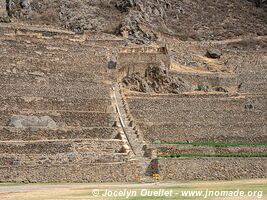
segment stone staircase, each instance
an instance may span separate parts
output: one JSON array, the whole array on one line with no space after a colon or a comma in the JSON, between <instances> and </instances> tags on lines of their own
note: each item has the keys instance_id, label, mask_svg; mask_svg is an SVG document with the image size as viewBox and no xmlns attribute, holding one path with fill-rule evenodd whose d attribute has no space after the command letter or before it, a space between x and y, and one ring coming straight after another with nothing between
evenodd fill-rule
<instances>
[{"instance_id":1,"label":"stone staircase","mask_svg":"<svg viewBox=\"0 0 267 200\"><path fill-rule=\"evenodd\" d=\"M150 166L153 164L153 158L150 157L146 152L146 144L144 141L143 137L135 123L132 116L131 116L129 108L127 104L126 99L122 91L122 88L120 84L116 84L113 86L114 94L114 95L116 99L116 105L119 115L122 127L122 129L126 137L131 148L131 150L135 159L138 160L141 167L142 172L141 173L143 176L142 181L148 181L148 182L152 181L152 174L158 172Z\"/></svg>"}]
</instances>

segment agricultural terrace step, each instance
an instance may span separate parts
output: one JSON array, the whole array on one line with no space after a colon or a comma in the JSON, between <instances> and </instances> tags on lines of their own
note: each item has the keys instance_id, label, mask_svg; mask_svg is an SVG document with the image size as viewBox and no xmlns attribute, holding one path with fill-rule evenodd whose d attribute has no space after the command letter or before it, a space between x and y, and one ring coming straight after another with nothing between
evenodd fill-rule
<instances>
[{"instance_id":1,"label":"agricultural terrace step","mask_svg":"<svg viewBox=\"0 0 267 200\"><path fill-rule=\"evenodd\" d=\"M255 93L262 93L266 95L267 94L267 90L266 81L264 82L245 82L242 86L240 90L240 92Z\"/></svg>"},{"instance_id":2,"label":"agricultural terrace step","mask_svg":"<svg viewBox=\"0 0 267 200\"><path fill-rule=\"evenodd\" d=\"M83 52L84 51L77 52L69 50L52 52L52 51L45 50L45 48L37 48L35 51L33 46L28 48L33 48L33 49L27 50L23 49L23 45L20 50L20 47L8 47L4 48L4 46L1 50L2 54L1 53L1 58L11 59L16 57L16 61L24 61L24 62L33 60L32 61L32 62L37 60L38 59L42 62L46 61L51 64L52 63L56 63L67 64L65 65L70 64L75 65L75 63L70 61L79 61L79 66L84 68L86 64L93 64L91 63L98 64L104 64L108 62L107 57L105 54L99 54L103 52L87 52L89 51ZM91 56L94 58L90 59L85 59L89 57L87 56ZM53 49L52 47L49 48Z\"/></svg>"},{"instance_id":3,"label":"agricultural terrace step","mask_svg":"<svg viewBox=\"0 0 267 200\"><path fill-rule=\"evenodd\" d=\"M0 107L4 110L22 110L26 109L39 110L62 110L69 111L73 110L78 111L88 111L103 112L107 112L108 107L111 106L111 99L91 98L86 99L78 98L80 99L74 98L65 98L47 97L41 98L43 97L6 97L0 96Z\"/></svg>"},{"instance_id":4,"label":"agricultural terrace step","mask_svg":"<svg viewBox=\"0 0 267 200\"><path fill-rule=\"evenodd\" d=\"M92 83L92 84L84 86L79 85L75 86L54 85L39 85L41 84L35 85L28 84L14 85L0 85L0 89L2 97L3 96L25 96L44 97L48 97L71 98L109 98L110 96L110 91L111 87L110 86L106 84L102 84Z\"/></svg>"},{"instance_id":5,"label":"agricultural terrace step","mask_svg":"<svg viewBox=\"0 0 267 200\"><path fill-rule=\"evenodd\" d=\"M265 146L235 146L223 147L203 146L196 146L188 144L189 145L171 144L156 144L152 146L158 149L158 155L165 155L186 154L210 154L208 155L217 154L225 154L223 155L230 154L267 154L267 145Z\"/></svg>"},{"instance_id":6,"label":"agricultural terrace step","mask_svg":"<svg viewBox=\"0 0 267 200\"><path fill-rule=\"evenodd\" d=\"M55 87L72 88L81 87L82 89L94 86L108 85L112 84L108 81L106 80L104 81L97 77L99 76L95 76L95 78L85 77L80 77L80 79L70 78L72 77L62 77L62 75L56 76L51 74L47 75L41 71L24 72L15 74L11 71L15 69L10 69L12 70L6 70L9 72L5 73L0 73L0 78L2 79L0 83L1 86L10 85L15 85L13 86L20 85L26 87L32 84L38 86ZM100 81L97 80L102 80Z\"/></svg>"},{"instance_id":7,"label":"agricultural terrace step","mask_svg":"<svg viewBox=\"0 0 267 200\"><path fill-rule=\"evenodd\" d=\"M173 94L164 94L148 93L132 92L128 90L124 89L124 94L127 99L130 98L142 98L140 99L146 98L150 99L151 98L167 99L171 98L175 100L175 99L182 98L188 98L186 99L193 98L226 98L230 97L235 98L235 97L239 97L241 96L237 94L233 96L228 93L205 93L207 92L199 93L191 93Z\"/></svg>"},{"instance_id":8,"label":"agricultural terrace step","mask_svg":"<svg viewBox=\"0 0 267 200\"><path fill-rule=\"evenodd\" d=\"M16 115L31 116L35 116L39 117L44 116L48 116L52 118L55 122L58 127L69 127L67 126L76 127L111 127L115 120L114 116L115 117L113 113L91 112L84 112L80 111L75 112L71 111L35 111L31 110L17 111L2 111L4 110L0 111L0 126L5 126L9 125L12 116Z\"/></svg>"},{"instance_id":9,"label":"agricultural terrace step","mask_svg":"<svg viewBox=\"0 0 267 200\"><path fill-rule=\"evenodd\" d=\"M12 65L10 68L5 68L5 66L0 69L0 85L4 85L8 83L11 84L17 84L21 83L26 84L24 83L33 84L51 84L49 83L56 84L54 83L69 85L76 84L80 83L86 85L86 84L102 82L107 82L106 78L108 74L104 73L100 73L76 71L71 71L73 70L67 71L55 71L51 74L51 69L49 69L49 72L45 70L40 69L36 70L18 70L15 66L15 69ZM103 77L100 76L103 75Z\"/></svg>"},{"instance_id":10,"label":"agricultural terrace step","mask_svg":"<svg viewBox=\"0 0 267 200\"><path fill-rule=\"evenodd\" d=\"M220 158L212 157L210 158L204 157L202 158L162 158L158 160L159 165L159 169L163 180L199 180L219 180L259 178L266 178L267 176L266 167L267 169L267 158L265 157L240 158L236 157L230 158Z\"/></svg>"},{"instance_id":11,"label":"agricultural terrace step","mask_svg":"<svg viewBox=\"0 0 267 200\"><path fill-rule=\"evenodd\" d=\"M118 153L108 154L85 153L84 153L61 153L57 154L51 154L53 155L45 154L34 154L29 155L19 154L4 154L0 155L0 166L29 166L44 165L48 166L51 165L68 164L72 164L76 163L78 164L87 163L87 164L94 163L103 163L122 162L127 159L127 154Z\"/></svg>"},{"instance_id":12,"label":"agricultural terrace step","mask_svg":"<svg viewBox=\"0 0 267 200\"><path fill-rule=\"evenodd\" d=\"M258 123L262 122L263 124L266 120L265 119L264 111L243 111L225 110L219 111L221 110L200 110L202 111L194 110L185 110L181 111L177 110L167 110L160 108L152 110L142 110L142 108L131 110L131 113L137 122L142 122L161 123L163 119L169 123L185 122L202 123L204 124L209 123L227 124L237 122L245 122L243 123L255 122L255 119Z\"/></svg>"},{"instance_id":13,"label":"agricultural terrace step","mask_svg":"<svg viewBox=\"0 0 267 200\"><path fill-rule=\"evenodd\" d=\"M131 161L127 162L109 163L87 164L63 164L47 166L40 165L38 166L1 167L0 168L0 180L4 182L37 182L41 183L46 182L46 183L57 182L79 182L77 183L86 182L133 182L138 180L136 177L140 176L140 169L138 161Z\"/></svg>"},{"instance_id":14,"label":"agricultural terrace step","mask_svg":"<svg viewBox=\"0 0 267 200\"><path fill-rule=\"evenodd\" d=\"M74 139L114 139L117 135L117 131L113 128L108 127L76 128L75 127L71 128L46 129L44 128L31 127L23 129L19 129L11 127L1 127L0 130L0 141L10 141L15 140L20 141L41 140Z\"/></svg>"},{"instance_id":15,"label":"agricultural terrace step","mask_svg":"<svg viewBox=\"0 0 267 200\"><path fill-rule=\"evenodd\" d=\"M237 74L228 74L210 73L201 74L199 73L192 73L186 72L172 71L171 74L184 79L192 84L199 85L208 85L213 87L218 86L224 87L237 86L239 83L237 78Z\"/></svg>"},{"instance_id":16,"label":"agricultural terrace step","mask_svg":"<svg viewBox=\"0 0 267 200\"><path fill-rule=\"evenodd\" d=\"M11 54L13 55L3 55L0 57L1 63L1 73L6 71L15 69L19 72L25 72L30 71L28 72L41 71L47 74L58 73L65 71L69 71L78 73L79 71L84 73L84 74L88 73L99 74L106 72L108 64L107 60L100 61L100 58L93 56L96 60L94 61L88 62L88 60L84 60L74 57L77 55L68 55L68 59L63 56L61 57L56 57L52 55L46 57L42 55L37 56L31 54L27 55L17 54L17 55ZM79 65L76 64L79 63Z\"/></svg>"},{"instance_id":17,"label":"agricultural terrace step","mask_svg":"<svg viewBox=\"0 0 267 200\"><path fill-rule=\"evenodd\" d=\"M65 52L65 54L69 52L72 53L76 54L81 53L81 55L85 55L85 53L90 54L100 55L104 56L105 51L106 52L107 48L103 47L92 46L91 48L87 48L91 45L84 45L83 43L77 42L64 41L56 40L47 40L34 38L20 37L16 37L0 36L0 43L3 48L2 50L4 54L8 53L12 53L10 51L13 53L17 53L25 55L28 53L39 56L42 52L42 55L58 54L62 56Z\"/></svg>"},{"instance_id":18,"label":"agricultural terrace step","mask_svg":"<svg viewBox=\"0 0 267 200\"><path fill-rule=\"evenodd\" d=\"M88 71L84 72L80 70L69 70L65 71L63 70L64 68L58 70L48 69L50 68L43 69L29 70L28 68L24 70L19 70L13 66L7 67L9 68L3 69L7 66L1 67L1 62L0 64L0 76L4 79L8 79L9 76L10 78L11 79L7 81L7 83L10 81L14 83L16 83L20 81L18 80L22 80L22 82L33 82L34 84L39 83L48 84L48 82L56 82L57 80L63 83L67 84L71 84L71 82L73 82L77 81L86 83L101 82L108 82L109 78L107 73L98 71L97 73L91 72ZM16 74L12 73L14 69L16 72Z\"/></svg>"},{"instance_id":19,"label":"agricultural terrace step","mask_svg":"<svg viewBox=\"0 0 267 200\"><path fill-rule=\"evenodd\" d=\"M267 70L259 72L250 71L252 72L250 72L240 73L239 76L240 81L249 82L253 81L256 82L261 82L265 81L266 83L267 79Z\"/></svg>"},{"instance_id":20,"label":"agricultural terrace step","mask_svg":"<svg viewBox=\"0 0 267 200\"><path fill-rule=\"evenodd\" d=\"M208 98L155 98L134 98L128 97L127 100L130 109L135 110L142 108L142 110L156 110L160 108L164 108L164 110L174 110L178 112L180 111L189 110L199 111L204 110L229 110L244 111L249 104L253 105L254 109L252 110L263 110L266 106L267 102L265 96L256 96L254 97L242 97Z\"/></svg>"},{"instance_id":21,"label":"agricultural terrace step","mask_svg":"<svg viewBox=\"0 0 267 200\"><path fill-rule=\"evenodd\" d=\"M39 26L35 25L35 26L30 25L26 25L14 24L0 24L0 31L10 33L20 33L18 32L25 33L42 33L50 35L49 34L49 33L53 35L74 35L74 32L73 32L66 30L58 29L50 27Z\"/></svg>"},{"instance_id":22,"label":"agricultural terrace step","mask_svg":"<svg viewBox=\"0 0 267 200\"><path fill-rule=\"evenodd\" d=\"M128 44L129 43L125 40L120 38L116 39L110 39L110 36L115 36L113 35L109 35L109 38L98 38L96 37L100 34L96 35L92 34L91 36L87 35L83 35L77 34L70 37L51 36L47 35L43 36L39 34L40 35L35 35L31 36L30 34L16 34L15 36L14 32L2 32L4 33L0 35L0 40L5 41L13 40L15 39L19 41L19 44L22 44L23 39L27 44L36 43L40 43L52 45L58 44L58 46L72 46L76 47L75 51L79 45L83 48L87 47L100 48L111 48L124 46ZM1 30L0 28L0 32L1 34ZM90 48L87 49L90 50Z\"/></svg>"},{"instance_id":23,"label":"agricultural terrace step","mask_svg":"<svg viewBox=\"0 0 267 200\"><path fill-rule=\"evenodd\" d=\"M13 49L14 47L15 46L22 47L22 45L26 45L26 47L33 47L33 51L34 50L38 47L43 48L43 50L48 51L46 50L55 51L65 51L70 50L77 53L80 46L81 53L88 52L88 53L93 52L97 49L100 49L99 53L101 53L106 49L108 49L104 46L98 46L90 45L90 42L84 43L83 41L79 41L63 40L51 39L47 40L46 38L39 38L31 37L8 35L1 35L0 37L0 41L3 45L4 48L8 47ZM25 49L25 51L32 51L29 49ZM88 48L90 46L93 48Z\"/></svg>"},{"instance_id":24,"label":"agricultural terrace step","mask_svg":"<svg viewBox=\"0 0 267 200\"><path fill-rule=\"evenodd\" d=\"M197 124L190 121L186 123L160 123L155 124L151 123L137 123L144 136L145 140L152 142L159 140L160 141L170 142L177 141L188 141L195 142L204 141L216 142L243 143L267 143L266 123L259 123L255 121L251 123L246 123L238 122L240 123L233 122L221 124L219 123L201 123Z\"/></svg>"},{"instance_id":25,"label":"agricultural terrace step","mask_svg":"<svg viewBox=\"0 0 267 200\"><path fill-rule=\"evenodd\" d=\"M71 140L68 139L64 140L54 140L46 141L48 140L38 141L29 141L31 142L19 141L16 142L12 141L6 142L0 141L0 153L3 154L46 154L69 153L96 153L94 154L103 153L118 153L121 149L123 142L120 140L90 140L86 139L82 140Z\"/></svg>"},{"instance_id":26,"label":"agricultural terrace step","mask_svg":"<svg viewBox=\"0 0 267 200\"><path fill-rule=\"evenodd\" d=\"M237 66L236 71L237 72L253 71L257 71L258 72L263 70L266 69L266 63L267 63L266 59L264 59L266 55L266 52L261 52L257 51L251 52L240 51L242 52L235 51L231 51L227 59L228 61L228 65L235 66Z\"/></svg>"}]
</instances>

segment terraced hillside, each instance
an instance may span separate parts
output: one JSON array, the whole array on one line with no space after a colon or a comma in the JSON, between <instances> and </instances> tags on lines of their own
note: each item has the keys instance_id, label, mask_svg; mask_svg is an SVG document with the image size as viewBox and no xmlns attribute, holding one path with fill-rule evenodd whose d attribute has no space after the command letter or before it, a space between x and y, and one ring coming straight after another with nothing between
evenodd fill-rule
<instances>
[{"instance_id":1,"label":"terraced hillside","mask_svg":"<svg viewBox=\"0 0 267 200\"><path fill-rule=\"evenodd\" d=\"M194 91L177 94L149 93L141 93L124 89L129 109L137 128L142 134L149 150L158 152L157 169L163 179L182 180L250 178L267 176L266 155L267 151L266 112L266 81L267 73L266 69L267 63L266 51L262 48L256 50L251 47L253 43L241 49L243 43L247 43L244 39L241 43L233 41L207 42L181 42L169 37L166 41L168 43L171 60L170 74L187 80L195 87ZM224 53L220 59L209 58L205 55L208 49L218 48ZM257 38L262 42L267 38ZM239 48L232 48L235 44Z\"/></svg>"},{"instance_id":2,"label":"terraced hillside","mask_svg":"<svg viewBox=\"0 0 267 200\"><path fill-rule=\"evenodd\" d=\"M249 46L244 47L236 41L204 42L184 42L171 37L164 37L162 41L149 45L137 45L118 37L102 33L76 33L45 27L14 24L0 24L0 89L0 181L19 182L100 182L123 181L151 181L151 175L159 173L163 180L194 180L248 178L258 178L267 177L266 164L267 151L266 112L266 50L259 44L256 50ZM207 49L217 48L223 53L220 59L213 59L206 56ZM152 74L162 72L157 68L159 63L166 67L163 74ZM266 37L256 37L256 40L264 43ZM131 79L135 85L131 87L125 83Z\"/></svg>"},{"instance_id":3,"label":"terraced hillside","mask_svg":"<svg viewBox=\"0 0 267 200\"><path fill-rule=\"evenodd\" d=\"M0 115L0 181L37 182L71 182L133 181L139 173L139 165L128 150L128 142L120 136L118 117L112 97L112 79L107 72L108 54L112 48L121 43L121 40L113 40L95 39L90 41L90 36L80 35L74 35L74 33L36 27L21 28L3 25L0 29L1 60L0 75L0 85L1 91L0 102L1 106Z\"/></svg>"}]
</instances>

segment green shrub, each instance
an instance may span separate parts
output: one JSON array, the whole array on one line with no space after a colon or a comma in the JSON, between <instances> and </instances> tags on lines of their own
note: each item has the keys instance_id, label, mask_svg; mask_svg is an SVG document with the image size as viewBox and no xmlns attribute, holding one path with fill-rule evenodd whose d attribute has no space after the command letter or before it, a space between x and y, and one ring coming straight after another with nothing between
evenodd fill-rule
<instances>
[{"instance_id":1,"label":"green shrub","mask_svg":"<svg viewBox=\"0 0 267 200\"><path fill-rule=\"evenodd\" d=\"M209 88L209 86L207 85L198 85L197 87L197 91L203 91L208 92Z\"/></svg>"},{"instance_id":2,"label":"green shrub","mask_svg":"<svg viewBox=\"0 0 267 200\"><path fill-rule=\"evenodd\" d=\"M6 16L1 16L0 19L0 23L10 23L11 21L10 17Z\"/></svg>"}]
</instances>

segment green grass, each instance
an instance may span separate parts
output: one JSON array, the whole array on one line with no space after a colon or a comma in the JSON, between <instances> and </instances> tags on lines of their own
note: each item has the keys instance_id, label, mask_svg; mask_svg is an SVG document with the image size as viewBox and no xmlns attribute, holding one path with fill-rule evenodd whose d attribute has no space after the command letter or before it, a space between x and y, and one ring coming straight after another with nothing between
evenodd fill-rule
<instances>
[{"instance_id":1,"label":"green grass","mask_svg":"<svg viewBox=\"0 0 267 200\"><path fill-rule=\"evenodd\" d=\"M267 144L266 143L256 144L240 143L224 143L208 142L156 142L153 144L170 144L185 145L202 146L220 147L236 147L243 146L250 147L254 147L267 146Z\"/></svg>"},{"instance_id":2,"label":"green grass","mask_svg":"<svg viewBox=\"0 0 267 200\"><path fill-rule=\"evenodd\" d=\"M99 200L121 200L126 198L114 197L102 197L102 195L106 189L114 191L119 191L127 188L127 190L137 191L137 195L129 198L131 200L146 200L144 199L153 200L163 199L184 200L190 199L194 200L205 199L198 197L182 197L181 192L190 190L203 191L209 190L212 191L234 191L239 189L241 191L262 191L264 195L262 199L265 199L267 192L267 179L251 179L249 180L243 180L221 181L200 181L180 182L174 183L174 182L170 185L159 185L157 186L153 184L149 185L138 184L126 183L122 184L122 183L103 184L99 183L81 184L66 184L69 186L67 188L65 184L61 185L55 184L54 187L46 187L46 184L28 184L13 186L9 185L13 192L5 192L1 199L16 200L18 199L23 200L64 200L68 199L85 200L92 200L90 199ZM151 191L158 191L159 189L163 189L167 191L173 191L173 193L179 193L178 195L174 195L170 197L144 197L139 194L142 189L147 189ZM92 192L96 189L99 189L100 193L100 197L94 197ZM229 200L240 200L240 198L229 198ZM207 200L213 200L218 198L208 197ZM34 185L35 189L31 190ZM257 197L249 199L257 199ZM51 186L49 183L47 186ZM24 188L22 191L21 187Z\"/></svg>"},{"instance_id":3,"label":"green grass","mask_svg":"<svg viewBox=\"0 0 267 200\"><path fill-rule=\"evenodd\" d=\"M188 157L267 157L267 154L254 154L245 153L241 154L177 154L163 155L158 157L165 158L171 158Z\"/></svg>"}]
</instances>

